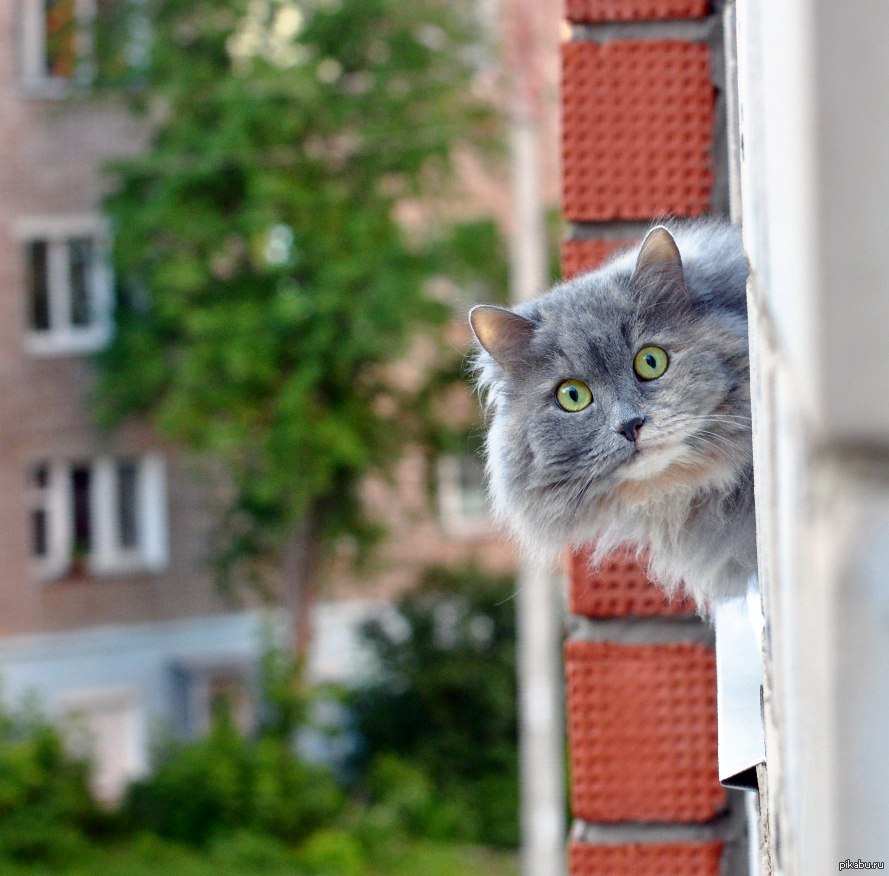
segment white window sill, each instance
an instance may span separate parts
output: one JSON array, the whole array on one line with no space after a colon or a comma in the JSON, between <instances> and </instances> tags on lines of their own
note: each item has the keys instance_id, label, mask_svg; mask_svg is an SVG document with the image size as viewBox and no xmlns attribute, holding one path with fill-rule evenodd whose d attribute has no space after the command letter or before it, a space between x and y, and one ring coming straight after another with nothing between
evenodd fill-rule
<instances>
[{"instance_id":1,"label":"white window sill","mask_svg":"<svg viewBox=\"0 0 889 876\"><path fill-rule=\"evenodd\" d=\"M166 567L166 563L153 562L138 554L129 555L123 554L113 559L102 560L88 559L81 564L70 561L63 563L46 560L37 560L32 562L33 576L42 583L49 584L72 580L101 579L121 576L154 575L162 573Z\"/></svg>"},{"instance_id":2,"label":"white window sill","mask_svg":"<svg viewBox=\"0 0 889 876\"><path fill-rule=\"evenodd\" d=\"M103 326L80 330L29 332L25 339L25 348L28 354L37 357L48 358L83 355L99 351L108 344L111 336L110 328Z\"/></svg>"},{"instance_id":3,"label":"white window sill","mask_svg":"<svg viewBox=\"0 0 889 876\"><path fill-rule=\"evenodd\" d=\"M143 573L156 573L162 571L165 566L165 563L153 562L139 552L122 552L110 557L100 558L91 558L86 565L88 574L96 576L110 576Z\"/></svg>"}]
</instances>

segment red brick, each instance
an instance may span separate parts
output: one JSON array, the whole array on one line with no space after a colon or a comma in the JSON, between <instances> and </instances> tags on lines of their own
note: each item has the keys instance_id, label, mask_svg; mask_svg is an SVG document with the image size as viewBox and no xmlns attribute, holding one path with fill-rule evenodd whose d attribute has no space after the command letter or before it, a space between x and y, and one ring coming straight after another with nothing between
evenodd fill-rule
<instances>
[{"instance_id":1,"label":"red brick","mask_svg":"<svg viewBox=\"0 0 889 876\"><path fill-rule=\"evenodd\" d=\"M569 278L586 271L592 270L598 267L614 253L633 244L632 240L592 239L588 240L567 240L562 243L562 270L564 278Z\"/></svg>"},{"instance_id":2,"label":"red brick","mask_svg":"<svg viewBox=\"0 0 889 876\"><path fill-rule=\"evenodd\" d=\"M569 641L566 648L573 815L586 821L609 823L627 821L698 823L712 819L726 804L725 790L717 782L717 756L715 658L711 648L695 644L626 645L607 642Z\"/></svg>"},{"instance_id":3,"label":"red brick","mask_svg":"<svg viewBox=\"0 0 889 876\"><path fill-rule=\"evenodd\" d=\"M596 845L576 842L569 845L569 860L570 876L718 876L723 847L721 842L698 843L675 843L608 845Z\"/></svg>"},{"instance_id":4,"label":"red brick","mask_svg":"<svg viewBox=\"0 0 889 876\"><path fill-rule=\"evenodd\" d=\"M566 18L570 21L580 23L590 23L610 21L626 21L699 18L707 15L710 5L708 0L566 0Z\"/></svg>"},{"instance_id":5,"label":"red brick","mask_svg":"<svg viewBox=\"0 0 889 876\"><path fill-rule=\"evenodd\" d=\"M563 134L563 212L572 221L598 221L618 219L645 219L667 215L698 216L709 210L713 179L712 141L715 92L710 77L710 51L706 45L679 41L620 41L601 45L589 42L570 42L563 45Z\"/></svg>"},{"instance_id":6,"label":"red brick","mask_svg":"<svg viewBox=\"0 0 889 876\"><path fill-rule=\"evenodd\" d=\"M630 552L613 554L593 568L587 551L574 551L569 556L570 576L570 609L573 613L596 618L638 616L690 615L697 613L695 603L689 598L678 596L669 598L662 589L649 579L640 562Z\"/></svg>"}]
</instances>

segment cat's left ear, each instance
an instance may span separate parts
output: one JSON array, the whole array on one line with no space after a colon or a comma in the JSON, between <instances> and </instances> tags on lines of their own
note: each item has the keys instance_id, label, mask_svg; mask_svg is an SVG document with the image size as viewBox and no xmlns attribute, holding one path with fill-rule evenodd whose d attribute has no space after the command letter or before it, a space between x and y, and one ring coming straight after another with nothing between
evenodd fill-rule
<instances>
[{"instance_id":1,"label":"cat's left ear","mask_svg":"<svg viewBox=\"0 0 889 876\"><path fill-rule=\"evenodd\" d=\"M476 339L498 364L508 371L515 372L527 356L531 339L537 327L536 323L505 308L489 305L479 305L472 308L469 314L469 321Z\"/></svg>"},{"instance_id":2,"label":"cat's left ear","mask_svg":"<svg viewBox=\"0 0 889 876\"><path fill-rule=\"evenodd\" d=\"M665 294L688 294L679 250L673 237L665 227L659 226L652 229L644 239L637 260L632 280L634 286L642 290L649 289Z\"/></svg>"}]
</instances>

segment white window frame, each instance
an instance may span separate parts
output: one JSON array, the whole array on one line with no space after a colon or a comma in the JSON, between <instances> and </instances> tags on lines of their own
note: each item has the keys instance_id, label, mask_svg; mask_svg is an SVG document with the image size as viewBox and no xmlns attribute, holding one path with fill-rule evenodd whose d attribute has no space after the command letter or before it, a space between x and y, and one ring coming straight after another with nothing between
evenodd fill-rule
<instances>
[{"instance_id":1,"label":"white window frame","mask_svg":"<svg viewBox=\"0 0 889 876\"><path fill-rule=\"evenodd\" d=\"M29 506L29 552L32 548L30 530L30 513L40 503L46 514L46 537L47 549L45 555L41 557L32 556L32 563L39 578L52 578L61 576L67 572L71 562L72 542L69 522L71 497L70 490L70 465L57 461L41 460L34 463L31 470L40 465L45 465L48 471L48 484L39 491L31 487Z\"/></svg>"},{"instance_id":2,"label":"white window frame","mask_svg":"<svg viewBox=\"0 0 889 876\"><path fill-rule=\"evenodd\" d=\"M444 455L437 460L436 472L437 494L437 507L439 519L447 534L456 537L475 537L488 534L491 530L490 510L486 501L483 509L477 513L466 513L462 496L464 489L460 471L461 457L457 455Z\"/></svg>"},{"instance_id":3,"label":"white window frame","mask_svg":"<svg viewBox=\"0 0 889 876\"><path fill-rule=\"evenodd\" d=\"M109 262L109 237L107 221L94 215L63 217L39 217L19 220L13 227L22 261L21 290L24 302L25 348L30 355L45 357L85 354L100 349L108 343L113 331L112 308L112 278ZM95 255L90 284L90 304L94 320L88 326L75 326L70 323L70 286L68 242L77 238L90 238L94 243ZM25 246L37 242L47 242L47 274L50 328L43 330L30 326L30 303L26 279Z\"/></svg>"},{"instance_id":4,"label":"white window frame","mask_svg":"<svg viewBox=\"0 0 889 876\"><path fill-rule=\"evenodd\" d=\"M46 38L43 0L19 0L21 12L20 27L20 76L22 87L28 97L58 99L67 98L73 89L90 85L94 81L97 71L94 30L97 11L97 0L76 0L75 71L72 77L54 77L46 73ZM143 8L143 0L118 0L132 5L125 51L127 62L135 71L146 66L151 36L150 22Z\"/></svg>"},{"instance_id":5,"label":"white window frame","mask_svg":"<svg viewBox=\"0 0 889 876\"><path fill-rule=\"evenodd\" d=\"M65 97L73 86L88 84L94 76L92 25L96 12L96 0L76 0L75 5L76 30L75 35L75 69L72 77L53 77L46 72L46 38L43 0L21 0L21 71L22 83L26 90L40 96L51 97Z\"/></svg>"},{"instance_id":6,"label":"white window frame","mask_svg":"<svg viewBox=\"0 0 889 876\"><path fill-rule=\"evenodd\" d=\"M35 574L42 579L56 579L70 573L73 561L73 526L71 472L74 466L85 465L91 470L90 497L92 540L91 550L85 559L87 573L97 575L110 575L140 572L161 572L168 564L168 539L165 459L159 453L119 457L103 456L87 460L39 461L34 465L46 464L49 472L48 486L40 492L47 512L47 556L32 558ZM137 489L138 545L128 548L121 545L117 516L118 486L118 465L129 461L135 462L137 471ZM31 500L29 511L35 506Z\"/></svg>"}]
</instances>

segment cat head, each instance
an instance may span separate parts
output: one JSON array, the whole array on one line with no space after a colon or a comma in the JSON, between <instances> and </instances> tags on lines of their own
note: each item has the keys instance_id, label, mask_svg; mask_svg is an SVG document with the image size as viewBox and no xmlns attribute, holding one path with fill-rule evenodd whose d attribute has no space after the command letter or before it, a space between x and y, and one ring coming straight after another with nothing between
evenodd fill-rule
<instances>
[{"instance_id":1,"label":"cat head","mask_svg":"<svg viewBox=\"0 0 889 876\"><path fill-rule=\"evenodd\" d=\"M676 493L729 483L744 463L744 435L749 439L749 401L746 321L737 308L722 306L713 290L692 289L675 239L665 227L652 229L635 256L627 254L596 272L582 276L512 310L484 305L472 309L469 319L479 347L476 369L491 412L487 444L487 466L494 507L524 542L557 550L566 543L588 540L597 522L616 515L650 514Z\"/></svg>"}]
</instances>

